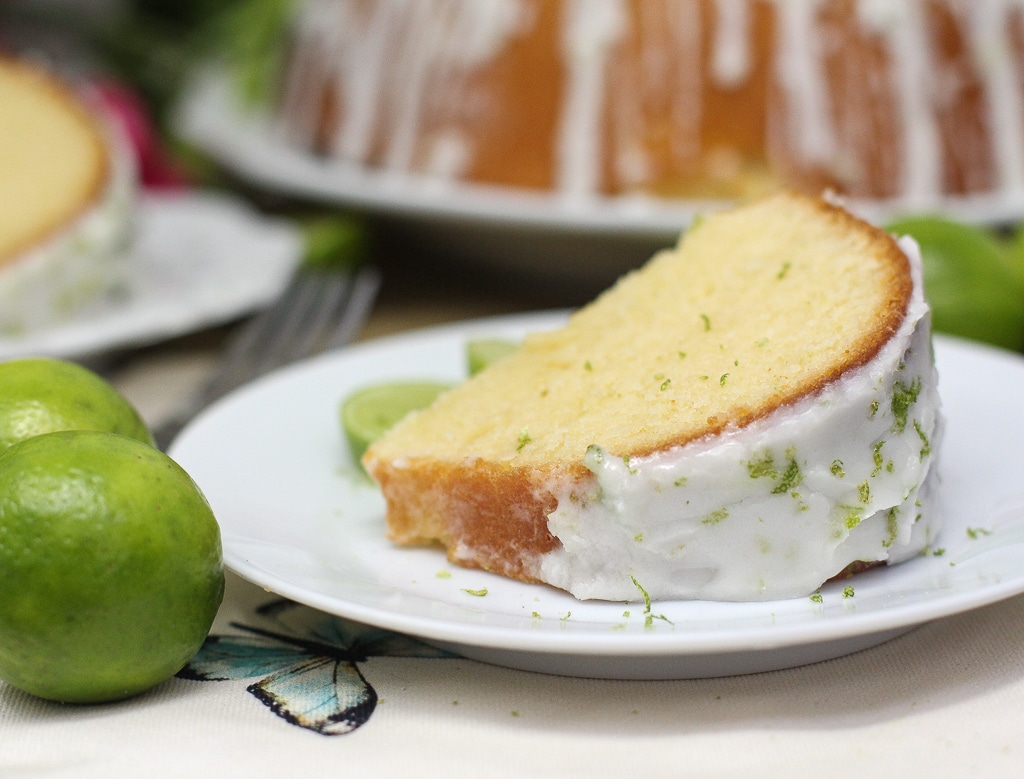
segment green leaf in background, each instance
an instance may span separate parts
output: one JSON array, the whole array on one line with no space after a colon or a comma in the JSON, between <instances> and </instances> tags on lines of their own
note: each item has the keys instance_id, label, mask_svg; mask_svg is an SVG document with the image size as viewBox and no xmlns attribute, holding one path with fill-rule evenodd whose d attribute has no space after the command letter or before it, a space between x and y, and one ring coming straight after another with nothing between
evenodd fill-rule
<instances>
[{"instance_id":1,"label":"green leaf in background","mask_svg":"<svg viewBox=\"0 0 1024 779\"><path fill-rule=\"evenodd\" d=\"M368 254L369 246L368 231L359 219L345 215L326 215L306 218L301 223L304 245L303 265L326 270L334 268L354 268L363 262Z\"/></svg>"},{"instance_id":2,"label":"green leaf in background","mask_svg":"<svg viewBox=\"0 0 1024 779\"><path fill-rule=\"evenodd\" d=\"M1011 268L1017 275L1022 286L1024 286L1024 226L1019 227L1008 241L1005 248L1007 260Z\"/></svg>"},{"instance_id":3,"label":"green leaf in background","mask_svg":"<svg viewBox=\"0 0 1024 779\"><path fill-rule=\"evenodd\" d=\"M294 0L236 0L231 4L226 6L220 14L211 20L202 32L203 50L223 61L233 74L243 100L250 104L259 104L272 98L278 86L277 76L281 71L281 62L286 50L286 35Z\"/></svg>"},{"instance_id":4,"label":"green leaf in background","mask_svg":"<svg viewBox=\"0 0 1024 779\"><path fill-rule=\"evenodd\" d=\"M166 130L169 118L184 85L205 64L214 62L229 69L238 82L242 94L247 101L270 99L277 87L276 74L285 51L285 40L294 0L127 0L111 8L110 4L28 3L7 5L0 1L0 31L8 24L34 27L74 44L84 46L104 72L130 84L142 96L160 127Z\"/></svg>"},{"instance_id":5,"label":"green leaf in background","mask_svg":"<svg viewBox=\"0 0 1024 779\"><path fill-rule=\"evenodd\" d=\"M1011 243L1000 239L991 231L938 217L924 216L904 219L888 224L887 229L897 235L910 235L919 243L923 256L925 294L932 308L934 330L1018 351L1024 349L1024 275L1013 265L1024 263L1024 253L1014 250Z\"/></svg>"}]
</instances>

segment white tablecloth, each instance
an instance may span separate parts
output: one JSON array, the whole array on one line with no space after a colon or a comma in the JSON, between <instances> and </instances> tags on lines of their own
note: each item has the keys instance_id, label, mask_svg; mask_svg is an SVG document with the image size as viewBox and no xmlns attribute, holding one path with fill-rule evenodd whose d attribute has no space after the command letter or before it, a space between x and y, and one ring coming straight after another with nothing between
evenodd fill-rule
<instances>
[{"instance_id":1,"label":"white tablecloth","mask_svg":"<svg viewBox=\"0 0 1024 779\"><path fill-rule=\"evenodd\" d=\"M255 676L226 681L171 680L134 699L115 704L80 706L48 703L0 684L0 777L414 776L419 777L790 777L940 776L1019 777L1024 774L1024 739L1020 738L1024 703L1024 598L1019 597L967 614L932 623L881 646L840 659L784 671L718 679L645 682L583 680L510 670L458 658L373 655L364 660L322 659L343 678L347 690L364 683L376 700L333 736L295 725L246 689L270 676L254 668ZM227 595L212 635L223 637L252 635L230 623L256 626L266 622L254 609L277 598L231 575ZM290 667L313 663L317 654L296 652ZM314 613L314 621L337 619Z\"/></svg>"},{"instance_id":2,"label":"white tablecloth","mask_svg":"<svg viewBox=\"0 0 1024 779\"><path fill-rule=\"evenodd\" d=\"M511 670L444 656L418 643L371 635L320 648L297 644L313 625L351 634L352 624L295 605L269 615L256 612L277 597L230 574L226 598L196 671L235 678L220 682L175 678L132 700L99 706L63 705L40 701L0 683L0 777L198 777L329 776L360 777L670 777L1024 777L1024 596L923 626L879 647L816 665L756 675L713 679L647 682L584 680ZM152 422L168 412L212 364L210 352L161 354L130 366L117 377L119 386ZM323 718L326 734L291 722L314 701L323 705L309 716ZM329 700L335 671L345 700ZM275 636L261 636L237 625L269 629ZM273 662L258 663L277 647ZM267 691L284 694L276 704Z\"/></svg>"}]
</instances>

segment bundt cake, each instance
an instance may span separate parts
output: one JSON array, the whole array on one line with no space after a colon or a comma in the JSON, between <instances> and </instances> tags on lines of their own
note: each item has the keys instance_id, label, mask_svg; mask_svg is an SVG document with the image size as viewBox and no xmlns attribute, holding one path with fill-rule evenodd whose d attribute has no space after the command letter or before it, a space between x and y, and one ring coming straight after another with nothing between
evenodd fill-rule
<instances>
[{"instance_id":1,"label":"bundt cake","mask_svg":"<svg viewBox=\"0 0 1024 779\"><path fill-rule=\"evenodd\" d=\"M112 134L82 96L41 66L17 59L0 57L0 215L0 335L15 335L65 318L123 283L127 274L125 252L131 224L134 170L130 157L115 144Z\"/></svg>"},{"instance_id":2,"label":"bundt cake","mask_svg":"<svg viewBox=\"0 0 1024 779\"><path fill-rule=\"evenodd\" d=\"M643 590L655 598L753 600L805 595L851 567L898 562L918 554L934 540L940 522L928 499L940 433L939 405L930 339L930 314L922 294L920 258L913 242L897 240L823 200L785 192L699 221L673 250L665 250L573 315L562 329L530 335L517 349L400 422L367 450L362 462L384 493L388 534L399 545L441 543L453 562L530 582L546 582L583 598L631 600Z\"/></svg>"},{"instance_id":3,"label":"bundt cake","mask_svg":"<svg viewBox=\"0 0 1024 779\"><path fill-rule=\"evenodd\" d=\"M463 181L560 192L569 197L637 193L659 197L741 198L787 187L818 193L828 188L851 197L914 203L943 194L1021 196L1024 178L1024 6L1012 0L970 3L959 0L348 0L298 0L289 32L275 121L288 142L326 157L352 160L373 167Z\"/></svg>"}]
</instances>

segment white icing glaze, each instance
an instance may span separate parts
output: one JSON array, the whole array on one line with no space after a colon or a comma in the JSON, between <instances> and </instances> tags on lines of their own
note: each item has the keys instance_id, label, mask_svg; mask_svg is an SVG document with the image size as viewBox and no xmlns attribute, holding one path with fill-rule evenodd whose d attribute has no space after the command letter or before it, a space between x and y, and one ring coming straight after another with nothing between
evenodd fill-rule
<instances>
[{"instance_id":1,"label":"white icing glaze","mask_svg":"<svg viewBox=\"0 0 1024 779\"><path fill-rule=\"evenodd\" d=\"M626 18L623 0L567 0L564 12L563 54L565 58L567 92L558 131L557 150L560 162L557 180L558 189L570 196L586 195L598 189L601 165L600 131L606 93L605 84L610 51L623 32Z\"/></svg>"},{"instance_id":2,"label":"white icing glaze","mask_svg":"<svg viewBox=\"0 0 1024 779\"><path fill-rule=\"evenodd\" d=\"M1006 0L976 0L967 19L975 64L985 83L989 98L986 102L988 124L993 130L994 151L997 162L996 173L1000 178L1000 186L1004 191L1019 194L1024 192L1024 101L1015 69L1011 40L1005 17Z\"/></svg>"},{"instance_id":3,"label":"white icing glaze","mask_svg":"<svg viewBox=\"0 0 1024 779\"><path fill-rule=\"evenodd\" d=\"M562 545L541 558L536 573L543 580L585 599L638 600L641 586L653 599L759 600L806 596L855 560L899 562L921 553L936 538L941 518L929 501L941 431L937 385L930 340L930 315L921 290L920 258L916 246L906 238L900 243L912 261L916 287L903 325L872 361L815 394L741 429L627 462L591 446L584 463L594 474L593 492L582 498L560 493L557 508L549 516L549 528ZM905 415L896 409L913 394Z\"/></svg>"},{"instance_id":4,"label":"white icing glaze","mask_svg":"<svg viewBox=\"0 0 1024 779\"><path fill-rule=\"evenodd\" d=\"M912 201L941 191L942 158L938 130L932 103L934 92L930 45L920 7L917 3L896 3L890 8L886 23L876 28L887 42L889 54L895 62L896 87L900 93L895 105L901 110L903 168L902 196Z\"/></svg>"},{"instance_id":5,"label":"white icing glaze","mask_svg":"<svg viewBox=\"0 0 1024 779\"><path fill-rule=\"evenodd\" d=\"M644 3L638 7L637 26L640 39L655 44L644 47L635 71L622 72L614 67L608 72L608 92L615 97L610 102L613 141L610 145L618 178L627 189L642 188L652 175L653 167L644 146L644 108L648 101L659 102L668 99L674 131L668 139L673 162L683 169L694 166L701 151L701 129L704 87L703 67L702 14L701 5L696 3Z\"/></svg>"},{"instance_id":6,"label":"white icing glaze","mask_svg":"<svg viewBox=\"0 0 1024 779\"><path fill-rule=\"evenodd\" d=\"M712 72L714 80L722 86L734 86L742 83L749 74L750 68L749 23L749 0L716 0L715 38L712 61Z\"/></svg>"},{"instance_id":7,"label":"white icing glaze","mask_svg":"<svg viewBox=\"0 0 1024 779\"><path fill-rule=\"evenodd\" d=\"M416 169L451 179L463 173L472 148L452 130L465 112L474 110L472 95L466 92L466 81L481 64L491 61L515 34L532 23L519 0L475 0L470 4L455 0L394 0L374 5L372 11L359 3L310 0L294 18L294 36L304 43L296 49L294 63L283 86L281 115L286 118L286 135L307 146L317 134L319 95L328 91L345 111L327 144L328 152L346 158L366 161L380 153L381 164L399 170ZM434 114L447 119L447 130L429 141L438 145L419 154L420 132L429 128Z\"/></svg>"},{"instance_id":8,"label":"white icing glaze","mask_svg":"<svg viewBox=\"0 0 1024 779\"><path fill-rule=\"evenodd\" d=\"M777 4L779 38L776 42L778 80L785 94L782 116L786 118L787 135L803 162L825 164L835 155L835 146L824 75L820 66L819 41L814 29L814 18L821 0L796 0Z\"/></svg>"},{"instance_id":9,"label":"white icing glaze","mask_svg":"<svg viewBox=\"0 0 1024 779\"><path fill-rule=\"evenodd\" d=\"M136 173L133 159L123 139L111 128L108 133L111 162L108 178L100 197L69 225L4 266L0 278L0 334L14 336L67 319L97 300L123 291L129 273L127 248L131 237L136 189Z\"/></svg>"},{"instance_id":10,"label":"white icing glaze","mask_svg":"<svg viewBox=\"0 0 1024 779\"><path fill-rule=\"evenodd\" d=\"M675 96L672 106L672 116L679 133L672 138L672 150L676 160L686 163L697 158L701 148L700 128L703 117L703 81L701 72L702 52L700 5L687 3L670 6L669 32L676 55L664 57L671 63L675 63L676 69L669 93Z\"/></svg>"},{"instance_id":11,"label":"white icing glaze","mask_svg":"<svg viewBox=\"0 0 1024 779\"><path fill-rule=\"evenodd\" d=\"M901 23L906 23L906 19L900 19L905 9L901 7L901 3L894 3L890 0L859 0L855 7L858 23L864 28L878 33L882 33Z\"/></svg>"},{"instance_id":12,"label":"white icing glaze","mask_svg":"<svg viewBox=\"0 0 1024 779\"><path fill-rule=\"evenodd\" d=\"M464 176L474 160L474 140L461 129L463 120L486 109L486 97L471 85L478 67L495 59L515 36L528 34L535 22L532 5L522 0L394 0L371 4L340 0L309 0L297 5L295 57L283 90L280 117L293 141L308 147L317 135L319 102L328 90L344 116L327 142L329 155L451 179ZM562 0L562 46L564 102L552 143L555 162L554 187L569 198L585 198L602 189L602 160L608 152L616 173L627 187L641 187L657 168L646 158L644 107L662 102L676 122L669 143L678 165L689 166L705 148L700 130L707 88L740 86L752 74L751 24L752 0L714 0L715 33L708 52L701 52L701 11L697 2L644 0L637 15L641 40L668 42L672 56L646 55L634 83L622 84L608 67L633 18L624 0ZM868 116L847 112L846 120L855 124L840 134L834 124L834 103L845 97L830 90L822 65L823 45L819 17L823 0L760 0L776 16L773 64L778 98L768 105L766 146L769 159L823 168L853 186L866 178L857 161L875 129ZM896 194L913 204L942 191L944 154L940 124L944 104L959 87L954 75L937 68L922 1L856 0L853 7L862 32L879 41L891 62L901 175ZM1011 47L1008 14L1021 11L1021 0L947 1L981 70L987 126L997 163L998 191L1007 195L1024 191L1024 97L1021 93L1019 54ZM972 182L975 167L968 158L959 162ZM861 85L848 80L842 90L861 89Z\"/></svg>"}]
</instances>

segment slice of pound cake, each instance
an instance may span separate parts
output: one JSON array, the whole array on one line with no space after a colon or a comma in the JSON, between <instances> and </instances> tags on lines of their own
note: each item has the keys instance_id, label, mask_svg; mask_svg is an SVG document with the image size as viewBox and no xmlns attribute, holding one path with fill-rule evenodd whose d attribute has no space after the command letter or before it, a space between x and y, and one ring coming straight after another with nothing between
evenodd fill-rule
<instances>
[{"instance_id":1,"label":"slice of pound cake","mask_svg":"<svg viewBox=\"0 0 1024 779\"><path fill-rule=\"evenodd\" d=\"M128 150L81 93L52 73L30 61L0 56L0 336L16 335L66 318L126 283L128 273L126 247L130 237L135 191L135 172Z\"/></svg>"},{"instance_id":2,"label":"slice of pound cake","mask_svg":"<svg viewBox=\"0 0 1024 779\"><path fill-rule=\"evenodd\" d=\"M515 351L400 423L370 448L362 461L384 492L389 536L399 544L441 543L452 561L525 581L549 583L584 599L635 600L645 592L658 599L758 600L807 595L834 576L869 565L900 562L920 553L934 540L939 520L928 499L940 434L939 402L919 255L912 241L896 239L822 200L783 194L706 218L687 232L677 248L659 254L574 315L560 330L533 334Z\"/></svg>"}]
</instances>

